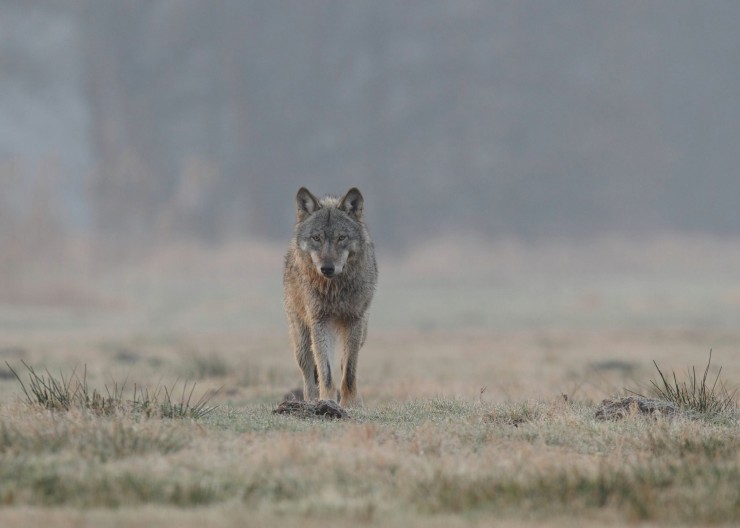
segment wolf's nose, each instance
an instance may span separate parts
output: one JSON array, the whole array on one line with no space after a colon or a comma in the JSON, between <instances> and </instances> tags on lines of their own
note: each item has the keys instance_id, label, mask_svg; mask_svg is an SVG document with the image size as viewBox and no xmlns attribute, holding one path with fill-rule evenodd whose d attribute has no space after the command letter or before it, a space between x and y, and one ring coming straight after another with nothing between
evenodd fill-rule
<instances>
[{"instance_id":1,"label":"wolf's nose","mask_svg":"<svg viewBox=\"0 0 740 528\"><path fill-rule=\"evenodd\" d=\"M325 277L331 277L334 275L335 269L333 265L328 265L324 266L321 266L320 270Z\"/></svg>"}]
</instances>

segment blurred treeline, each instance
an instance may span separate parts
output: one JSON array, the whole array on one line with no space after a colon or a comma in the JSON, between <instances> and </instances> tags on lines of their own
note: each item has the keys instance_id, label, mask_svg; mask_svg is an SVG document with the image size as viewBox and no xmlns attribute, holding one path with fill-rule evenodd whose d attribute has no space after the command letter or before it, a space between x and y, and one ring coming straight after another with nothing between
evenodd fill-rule
<instances>
[{"instance_id":1,"label":"blurred treeline","mask_svg":"<svg viewBox=\"0 0 740 528\"><path fill-rule=\"evenodd\" d=\"M354 184L363 189L374 234L386 246L421 243L422 237L462 232L493 236L539 237L681 231L737 234L740 187L740 62L740 4L732 1L671 2L420 0L318 1L72 0L65 2L4 1L0 30L0 244L46 248L66 236L84 236L112 253L141 252L178 239L213 244L237 237L284 238L290 234L295 190L305 184L316 193L343 192Z\"/></svg>"}]
</instances>

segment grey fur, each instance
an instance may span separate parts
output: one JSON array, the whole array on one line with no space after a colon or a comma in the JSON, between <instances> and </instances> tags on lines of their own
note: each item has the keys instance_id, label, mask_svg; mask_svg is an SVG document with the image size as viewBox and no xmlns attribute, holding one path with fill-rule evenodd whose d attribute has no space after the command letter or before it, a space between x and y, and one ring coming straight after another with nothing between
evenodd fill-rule
<instances>
[{"instance_id":1,"label":"grey fur","mask_svg":"<svg viewBox=\"0 0 740 528\"><path fill-rule=\"evenodd\" d=\"M373 244L363 221L363 197L358 189L352 187L342 199L328 196L319 200L305 188L301 188L296 195L297 213L293 239L285 259L284 281L285 309L296 359L304 379L304 396L306 400L322 399L337 400L336 379L342 379L339 388L339 401L342 406L360 405L361 400L357 392L356 370L359 351L366 339L369 307L377 284L377 267ZM331 370L335 334L338 338L342 351L340 376Z\"/></svg>"}]
</instances>

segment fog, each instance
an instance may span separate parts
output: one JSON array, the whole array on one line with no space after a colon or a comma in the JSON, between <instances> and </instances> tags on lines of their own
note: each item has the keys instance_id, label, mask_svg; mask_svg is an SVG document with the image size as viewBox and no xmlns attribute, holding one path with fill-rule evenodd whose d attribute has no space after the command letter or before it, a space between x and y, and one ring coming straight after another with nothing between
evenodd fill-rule
<instances>
[{"instance_id":1,"label":"fog","mask_svg":"<svg viewBox=\"0 0 740 528\"><path fill-rule=\"evenodd\" d=\"M740 513L740 415L732 409L740 379L740 0L0 0L0 526L375 526L594 525L736 524ZM296 192L304 185L316 195L342 195L356 185L364 195L364 217L375 244L379 276L372 299L358 259L340 251L336 269L346 278L283 302L283 266L296 215ZM366 407L349 409L352 420L320 423L326 416L274 416L275 405L311 386L310 354L294 354L284 304L302 347L310 340L324 399L338 386L344 407L356 388ZM616 400L623 421L599 424L613 397L645 395L663 400ZM318 284L310 269L294 282Z\"/></svg>"},{"instance_id":2,"label":"fog","mask_svg":"<svg viewBox=\"0 0 740 528\"><path fill-rule=\"evenodd\" d=\"M178 242L212 249L236 240L284 243L290 237L296 189L305 185L318 195L359 187L365 196L368 223L381 253L402 254L434 241L463 235L494 244L505 239L545 245L553 240L590 240L686 234L714 237L739 235L740 101L740 5L736 2L447 1L283 2L208 1L36 2L6 0L0 4L0 235L5 270L25 268L43 254L60 260L70 247L84 250L84 260L100 255L129 262Z\"/></svg>"}]
</instances>

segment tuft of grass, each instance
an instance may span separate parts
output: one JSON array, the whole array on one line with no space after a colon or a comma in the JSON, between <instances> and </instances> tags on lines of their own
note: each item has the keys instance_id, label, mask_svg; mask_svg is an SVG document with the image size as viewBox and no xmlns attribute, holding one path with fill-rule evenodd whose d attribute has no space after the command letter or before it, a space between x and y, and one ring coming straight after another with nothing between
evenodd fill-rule
<instances>
[{"instance_id":1,"label":"tuft of grass","mask_svg":"<svg viewBox=\"0 0 740 528\"><path fill-rule=\"evenodd\" d=\"M171 389L164 387L164 396L162 400L159 404L160 413L162 417L171 418L185 418L200 419L212 413L218 406L212 406L208 404L212 398L219 390L206 393L196 400L192 400L196 385L194 381L189 392L187 391L188 385L187 381L183 383L182 393L179 400L173 399L172 395L176 386L174 384Z\"/></svg>"},{"instance_id":2,"label":"tuft of grass","mask_svg":"<svg viewBox=\"0 0 740 528\"><path fill-rule=\"evenodd\" d=\"M200 419L210 414L217 409L219 405L210 405L210 401L222 388L206 392L197 399L192 399L197 385L194 381L189 388L189 381L184 381L179 398L175 396L177 381L169 388L165 386L158 386L153 390L134 387L134 395L128 406L133 412L143 414L149 417L154 416L165 418L183 419L187 418L194 419Z\"/></svg>"},{"instance_id":3,"label":"tuft of grass","mask_svg":"<svg viewBox=\"0 0 740 528\"><path fill-rule=\"evenodd\" d=\"M112 389L105 385L104 393L88 386L86 366L81 379L74 369L68 377L61 372L57 378L47 370L43 373L39 373L25 362L21 361L28 373L28 384L24 383L20 375L6 362L8 367L19 383L28 405L54 411L86 410L101 415L125 414L127 413L143 415L149 417L201 419L211 413L219 406L209 405L210 401L220 390L206 392L197 399L193 399L196 383L189 387L189 382L185 381L179 398L175 396L177 381L169 388L165 386L158 386L153 390L134 386L133 396L130 400L124 397L126 382L120 385L115 381Z\"/></svg>"},{"instance_id":4,"label":"tuft of grass","mask_svg":"<svg viewBox=\"0 0 740 528\"><path fill-rule=\"evenodd\" d=\"M660 377L660 381L650 380L653 391L656 397L674 404L684 410L692 411L703 415L714 416L737 410L736 396L737 389L729 390L724 381L720 381L722 368L720 367L712 383L709 376L712 354L710 349L708 362L701 377L697 375L696 368L692 366L687 372L686 380L679 382L674 370L670 377L666 376L655 361L653 361Z\"/></svg>"},{"instance_id":5,"label":"tuft of grass","mask_svg":"<svg viewBox=\"0 0 740 528\"><path fill-rule=\"evenodd\" d=\"M74 369L70 375L66 377L60 372L58 377L53 376L48 370L40 374L35 371L33 367L21 360L28 373L28 387L23 381L20 376L10 365L6 360L6 364L20 385L28 404L37 405L45 409L57 411L68 411L74 408L90 410L98 414L112 414L121 407L125 383L119 388L116 383L111 391L107 386L105 395L96 389L91 389L87 382L87 370L85 366L81 380Z\"/></svg>"}]
</instances>

